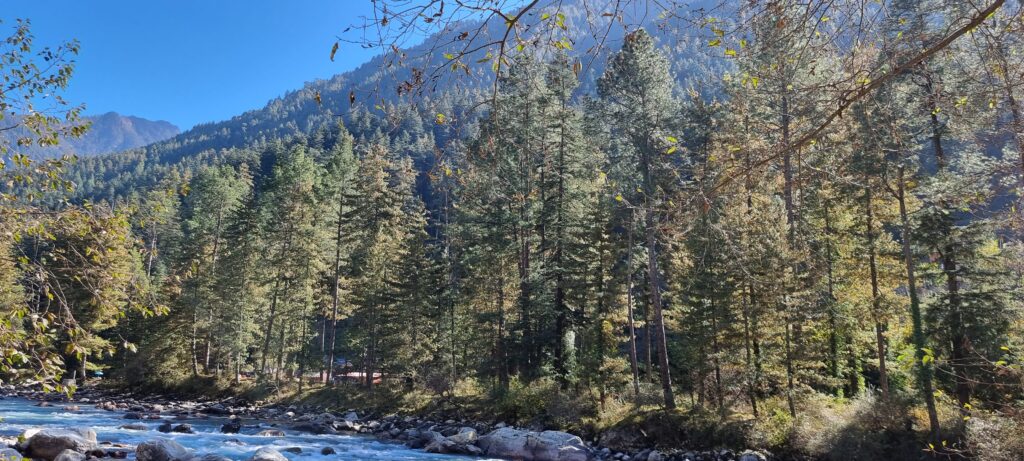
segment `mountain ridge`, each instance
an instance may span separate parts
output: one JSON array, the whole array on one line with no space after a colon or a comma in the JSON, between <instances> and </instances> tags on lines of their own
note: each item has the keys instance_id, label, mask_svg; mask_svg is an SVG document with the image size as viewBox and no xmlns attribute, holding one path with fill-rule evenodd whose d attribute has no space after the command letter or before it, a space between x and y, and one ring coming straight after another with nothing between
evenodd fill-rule
<instances>
[{"instance_id":1,"label":"mountain ridge","mask_svg":"<svg viewBox=\"0 0 1024 461\"><path fill-rule=\"evenodd\" d=\"M123 115L113 111L104 113L84 116L81 118L90 124L90 128L79 138L63 138L58 145L45 147L35 146L18 148L25 154L36 159L59 157L68 153L82 157L93 157L108 154L113 154L163 141L181 133L180 128L170 122L162 120L152 120L132 115ZM6 136L12 145L15 139L25 134L17 130L0 136Z\"/></svg>"}]
</instances>

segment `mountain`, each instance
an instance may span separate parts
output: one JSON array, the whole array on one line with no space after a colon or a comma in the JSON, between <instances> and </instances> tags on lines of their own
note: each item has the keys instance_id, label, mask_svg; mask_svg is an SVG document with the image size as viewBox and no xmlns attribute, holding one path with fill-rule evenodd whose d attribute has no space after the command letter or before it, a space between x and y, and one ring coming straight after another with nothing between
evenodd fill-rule
<instances>
[{"instance_id":1,"label":"mountain","mask_svg":"<svg viewBox=\"0 0 1024 461\"><path fill-rule=\"evenodd\" d=\"M70 147L75 153L81 156L88 156L121 151L143 146L170 138L179 134L181 130L170 122L159 120L155 121L133 116L125 116L112 112L88 118L92 123L90 130L81 138L70 142Z\"/></svg>"},{"instance_id":2,"label":"mountain","mask_svg":"<svg viewBox=\"0 0 1024 461\"><path fill-rule=\"evenodd\" d=\"M462 34L479 28L479 23L467 22L454 25L419 44L402 50L404 65L390 66L386 57L378 56L352 70L327 79L314 81L270 101L262 108L249 111L221 122L200 124L170 139L111 155L84 159L72 171L72 180L79 184L78 197L84 199L113 199L155 186L170 175L179 177L187 171L232 156L232 149L242 149L270 141L313 135L319 131L332 129L342 121L357 139L367 139L423 136L442 150L448 141L463 134L457 127L469 125L487 109L479 103L490 96L495 81L491 62L481 62L488 51L485 47L462 58L468 66L455 72L449 71L446 54L488 43L505 32L503 24L495 20L484 34ZM722 62L701 52L702 44L688 39L677 27L688 27L640 14L635 20L618 21L611 27L601 26L602 40L595 39L590 15L600 10L600 1L615 4L614 0L601 0L584 4L583 0L565 0L555 3L557 10L540 10L529 13L535 15L562 13L566 27L556 33L573 44L568 56L581 64L579 95L592 93L609 54L619 49L627 30L645 27L673 57L673 69L682 87L703 84L687 80L691 75L722 66ZM405 82L417 79L415 69L420 69L421 92L411 95L398 90ZM456 123L435 124L437 113ZM467 35L477 38L461 41L458 37Z\"/></svg>"},{"instance_id":3,"label":"mountain","mask_svg":"<svg viewBox=\"0 0 1024 461\"><path fill-rule=\"evenodd\" d=\"M100 115L87 116L83 118L90 123L90 129L80 138L62 139L60 145L46 148L34 147L28 149L27 155L36 158L47 158L58 157L64 154L74 154L80 157L88 157L123 151L140 147L171 138L181 132L178 127L166 121L154 121L138 117L121 115L113 111ZM9 136L17 138L17 133Z\"/></svg>"}]
</instances>

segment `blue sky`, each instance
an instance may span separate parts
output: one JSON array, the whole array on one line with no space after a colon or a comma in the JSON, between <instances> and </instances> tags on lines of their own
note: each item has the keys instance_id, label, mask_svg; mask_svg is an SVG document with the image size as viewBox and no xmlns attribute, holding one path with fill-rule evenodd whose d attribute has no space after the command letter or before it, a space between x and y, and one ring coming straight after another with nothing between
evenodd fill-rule
<instances>
[{"instance_id":1,"label":"blue sky","mask_svg":"<svg viewBox=\"0 0 1024 461\"><path fill-rule=\"evenodd\" d=\"M73 37L82 43L76 69L66 96L72 102L86 104L86 114L97 114L109 111L172 122L184 130L198 123L223 120L249 109L260 108L269 100L316 78L324 78L349 70L368 60L376 51L343 45L333 63L328 59L331 46L347 25L359 22L359 16L371 13L370 0L0 0L3 5L0 15L0 37L10 34L16 18L30 18L37 46L54 45Z\"/></svg>"}]
</instances>

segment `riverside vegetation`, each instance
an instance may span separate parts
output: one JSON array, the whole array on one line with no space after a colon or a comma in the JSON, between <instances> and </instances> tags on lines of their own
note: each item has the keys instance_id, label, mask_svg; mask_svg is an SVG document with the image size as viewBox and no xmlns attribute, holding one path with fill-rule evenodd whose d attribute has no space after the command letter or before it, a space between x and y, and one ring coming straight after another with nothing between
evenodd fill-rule
<instances>
[{"instance_id":1,"label":"riverside vegetation","mask_svg":"<svg viewBox=\"0 0 1024 461\"><path fill-rule=\"evenodd\" d=\"M1024 15L1018 2L760 2L749 17L704 18L695 27L708 37L667 47L663 30L625 27L619 46L601 58L598 75L588 75L568 43L518 47L513 60L487 54L483 71L473 74L461 55L444 53L455 74L481 75L496 68L492 89L489 84L422 98L415 104L360 102L343 76L274 100L266 109L196 128L168 141L106 157L33 161L19 152L19 145L47 145L81 134L77 107L67 106L61 119L30 109L21 121L30 134L3 146L0 371L5 380L50 388L69 378L104 371L106 385L142 392L195 396L242 396L327 410L356 410L561 430L632 455L649 448L678 458L689 450L762 449L781 459L1020 459L1024 455L1024 370L1020 358L1024 221ZM38 94L66 87L75 43L34 55L27 22L1 45L0 75L31 82L0 94L0 106L17 108ZM533 16L555 30L571 31L574 15L558 1ZM864 35L836 37L836 28L861 20ZM64 62L67 70L39 73L36 60Z\"/></svg>"}]
</instances>

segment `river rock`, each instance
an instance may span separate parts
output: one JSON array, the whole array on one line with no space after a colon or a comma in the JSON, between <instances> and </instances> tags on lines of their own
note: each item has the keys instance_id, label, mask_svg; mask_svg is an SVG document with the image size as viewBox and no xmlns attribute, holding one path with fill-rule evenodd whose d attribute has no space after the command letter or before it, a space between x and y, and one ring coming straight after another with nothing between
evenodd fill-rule
<instances>
[{"instance_id":1,"label":"river rock","mask_svg":"<svg viewBox=\"0 0 1024 461\"><path fill-rule=\"evenodd\" d=\"M437 433L430 431L438 436L427 443L423 448L426 452L431 453L445 454L450 453L455 453L458 445Z\"/></svg>"},{"instance_id":2,"label":"river rock","mask_svg":"<svg viewBox=\"0 0 1024 461\"><path fill-rule=\"evenodd\" d=\"M410 434L410 438L406 444L409 447L415 449L422 449L435 442L441 443L439 441L445 439L443 435L435 431L429 430L420 431L413 436L413 434Z\"/></svg>"},{"instance_id":3,"label":"river rock","mask_svg":"<svg viewBox=\"0 0 1024 461\"><path fill-rule=\"evenodd\" d=\"M164 423L159 426L158 426L157 430L160 432L165 433L171 433L174 427L170 422L164 422Z\"/></svg>"},{"instance_id":4,"label":"river rock","mask_svg":"<svg viewBox=\"0 0 1024 461\"><path fill-rule=\"evenodd\" d=\"M766 461L767 457L761 453L754 451L748 450L740 453L738 460L741 461Z\"/></svg>"},{"instance_id":5,"label":"river rock","mask_svg":"<svg viewBox=\"0 0 1024 461\"><path fill-rule=\"evenodd\" d=\"M80 453L84 453L97 448L96 434L91 428L74 428L64 429L46 428L36 432L29 437L26 446L26 453L35 458L53 460L65 450L72 450Z\"/></svg>"},{"instance_id":6,"label":"river rock","mask_svg":"<svg viewBox=\"0 0 1024 461\"><path fill-rule=\"evenodd\" d=\"M58 454L54 461L83 461L87 458L86 454L71 450L67 449Z\"/></svg>"},{"instance_id":7,"label":"river rock","mask_svg":"<svg viewBox=\"0 0 1024 461\"><path fill-rule=\"evenodd\" d=\"M12 448L4 448L0 450L0 459L7 461L22 461L23 457L20 452Z\"/></svg>"},{"instance_id":8,"label":"river rock","mask_svg":"<svg viewBox=\"0 0 1024 461\"><path fill-rule=\"evenodd\" d=\"M232 461L231 459L221 455L215 454L209 453L211 454L204 454L200 456L194 456L187 461Z\"/></svg>"},{"instance_id":9,"label":"river rock","mask_svg":"<svg viewBox=\"0 0 1024 461\"><path fill-rule=\"evenodd\" d=\"M256 451L253 455L248 461L289 461L286 457L276 450L272 448L267 447L263 447Z\"/></svg>"},{"instance_id":10,"label":"river rock","mask_svg":"<svg viewBox=\"0 0 1024 461\"><path fill-rule=\"evenodd\" d=\"M148 430L148 426L144 424L138 423L134 423L130 424L126 424L118 427L121 429L129 430L142 431Z\"/></svg>"},{"instance_id":11,"label":"river rock","mask_svg":"<svg viewBox=\"0 0 1024 461\"><path fill-rule=\"evenodd\" d=\"M301 447L287 447L282 450L282 451L291 453L295 454L299 454L303 453Z\"/></svg>"},{"instance_id":12,"label":"river rock","mask_svg":"<svg viewBox=\"0 0 1024 461\"><path fill-rule=\"evenodd\" d=\"M331 424L332 428L337 431L341 431L358 432L362 426L355 422L348 420L336 420Z\"/></svg>"},{"instance_id":13,"label":"river rock","mask_svg":"<svg viewBox=\"0 0 1024 461\"><path fill-rule=\"evenodd\" d=\"M227 434L235 434L239 433L242 428L242 424L240 420L236 419L232 419L232 420L222 425L220 429L221 432Z\"/></svg>"},{"instance_id":14,"label":"river rock","mask_svg":"<svg viewBox=\"0 0 1024 461\"><path fill-rule=\"evenodd\" d=\"M224 404L219 403L208 406L201 411L206 414L221 415L226 415L231 413L230 409L228 409Z\"/></svg>"},{"instance_id":15,"label":"river rock","mask_svg":"<svg viewBox=\"0 0 1024 461\"><path fill-rule=\"evenodd\" d=\"M255 434L256 436L273 437L283 437L286 435L283 431L276 429L265 429Z\"/></svg>"},{"instance_id":16,"label":"river rock","mask_svg":"<svg viewBox=\"0 0 1024 461\"><path fill-rule=\"evenodd\" d=\"M193 434L194 430L190 424L180 424L172 427L172 432L179 433Z\"/></svg>"},{"instance_id":17,"label":"river rock","mask_svg":"<svg viewBox=\"0 0 1024 461\"><path fill-rule=\"evenodd\" d=\"M185 461L191 459L193 455L192 451L179 444L178 442L168 439L156 439L140 443L136 449L136 457L137 461Z\"/></svg>"},{"instance_id":18,"label":"river rock","mask_svg":"<svg viewBox=\"0 0 1024 461\"><path fill-rule=\"evenodd\" d=\"M125 419L133 419L137 420L139 419L143 419L143 414L141 413L132 411L132 412L125 413L123 417Z\"/></svg>"},{"instance_id":19,"label":"river rock","mask_svg":"<svg viewBox=\"0 0 1024 461\"><path fill-rule=\"evenodd\" d=\"M534 432L505 427L498 429L479 438L478 445L486 456L520 459L527 461L587 461L591 459L590 450L578 436L558 431Z\"/></svg>"},{"instance_id":20,"label":"river rock","mask_svg":"<svg viewBox=\"0 0 1024 461\"><path fill-rule=\"evenodd\" d=\"M468 427L463 427L455 434L447 437L448 440L458 444L471 444L477 441L478 437L478 433L474 428Z\"/></svg>"},{"instance_id":21,"label":"river rock","mask_svg":"<svg viewBox=\"0 0 1024 461\"><path fill-rule=\"evenodd\" d=\"M313 433L318 435L327 434L334 434L338 432L329 424L316 422L304 422L292 426L292 429L297 431Z\"/></svg>"},{"instance_id":22,"label":"river rock","mask_svg":"<svg viewBox=\"0 0 1024 461\"><path fill-rule=\"evenodd\" d=\"M333 455L337 453L335 449L332 447L325 447L320 450L321 455Z\"/></svg>"}]
</instances>

